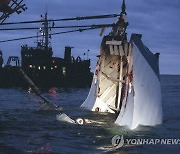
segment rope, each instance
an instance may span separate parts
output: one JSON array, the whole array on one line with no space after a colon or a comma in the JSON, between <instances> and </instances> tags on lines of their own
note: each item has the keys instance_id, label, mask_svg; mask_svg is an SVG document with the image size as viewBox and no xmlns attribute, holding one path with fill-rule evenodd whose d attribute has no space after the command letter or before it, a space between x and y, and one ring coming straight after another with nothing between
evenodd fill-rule
<instances>
[{"instance_id":1,"label":"rope","mask_svg":"<svg viewBox=\"0 0 180 154\"><path fill-rule=\"evenodd\" d=\"M98 19L113 18L120 16L120 14L108 14L106 15L102 15L90 16L80 17L66 18L58 19L52 20L54 19L48 20L47 20L48 22L63 21L68 21L79 20L77 21L82 20L89 20ZM44 20L33 20L31 21L27 21L17 22L1 23L0 24L1 25L6 25L21 24L26 24L37 23L41 23L46 21Z\"/></svg>"}]
</instances>

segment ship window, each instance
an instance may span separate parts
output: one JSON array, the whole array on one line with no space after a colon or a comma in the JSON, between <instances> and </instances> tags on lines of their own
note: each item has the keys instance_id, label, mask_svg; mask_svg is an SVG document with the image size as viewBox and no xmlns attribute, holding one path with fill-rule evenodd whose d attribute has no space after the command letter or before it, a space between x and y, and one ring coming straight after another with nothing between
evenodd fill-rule
<instances>
[{"instance_id":1,"label":"ship window","mask_svg":"<svg viewBox=\"0 0 180 154\"><path fill-rule=\"evenodd\" d=\"M28 66L31 68L34 66L30 65Z\"/></svg>"},{"instance_id":2,"label":"ship window","mask_svg":"<svg viewBox=\"0 0 180 154\"><path fill-rule=\"evenodd\" d=\"M39 65L38 69L40 70L41 68Z\"/></svg>"},{"instance_id":3,"label":"ship window","mask_svg":"<svg viewBox=\"0 0 180 154\"><path fill-rule=\"evenodd\" d=\"M57 68L57 66L54 67Z\"/></svg>"},{"instance_id":4,"label":"ship window","mask_svg":"<svg viewBox=\"0 0 180 154\"><path fill-rule=\"evenodd\" d=\"M66 68L65 67L61 68L63 69L63 75L66 75Z\"/></svg>"},{"instance_id":5,"label":"ship window","mask_svg":"<svg viewBox=\"0 0 180 154\"><path fill-rule=\"evenodd\" d=\"M51 70L53 70L53 67L51 67Z\"/></svg>"},{"instance_id":6,"label":"ship window","mask_svg":"<svg viewBox=\"0 0 180 154\"><path fill-rule=\"evenodd\" d=\"M46 68L46 66L43 66L44 71Z\"/></svg>"}]
</instances>

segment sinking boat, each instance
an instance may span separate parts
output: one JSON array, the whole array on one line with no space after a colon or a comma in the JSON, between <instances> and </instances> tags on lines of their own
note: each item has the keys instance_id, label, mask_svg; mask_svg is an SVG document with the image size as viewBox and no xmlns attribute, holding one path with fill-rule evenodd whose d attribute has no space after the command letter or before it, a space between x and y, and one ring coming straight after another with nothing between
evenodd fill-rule
<instances>
[{"instance_id":1,"label":"sinking boat","mask_svg":"<svg viewBox=\"0 0 180 154\"><path fill-rule=\"evenodd\" d=\"M159 70L159 53L154 54L142 43L142 34L132 34L130 40L127 40L126 29L128 25L126 18L125 1L123 0L122 11L118 20L114 25L111 32L103 38L101 46L99 58L96 67L91 87L89 94L87 98L81 106L82 107L92 111L103 112L108 112L113 113L117 115L117 119L115 120L115 124L122 126L127 125L131 129L135 129L139 125L153 126L162 123L162 118L163 116L162 111L161 92L161 88Z\"/></svg>"}]
</instances>

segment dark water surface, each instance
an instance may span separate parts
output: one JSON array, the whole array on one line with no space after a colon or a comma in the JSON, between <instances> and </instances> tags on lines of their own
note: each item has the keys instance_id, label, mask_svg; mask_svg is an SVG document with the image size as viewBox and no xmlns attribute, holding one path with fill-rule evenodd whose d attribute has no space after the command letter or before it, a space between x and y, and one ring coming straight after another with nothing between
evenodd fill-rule
<instances>
[{"instance_id":1,"label":"dark water surface","mask_svg":"<svg viewBox=\"0 0 180 154\"><path fill-rule=\"evenodd\" d=\"M110 114L99 114L80 109L79 107L87 96L89 89L66 89L60 88L58 89L54 88L48 91L44 91L44 95L52 102L64 108L64 112L72 118L75 119L79 117L91 119L101 123L82 125L76 125L60 122L56 120L56 115L60 112L56 111L45 111L39 110L41 105L39 103L40 100L33 94L24 89L19 88L13 89L0 89L0 153L7 153L11 154L20 153L104 153L108 152L117 153L180 153L180 145L138 145L130 146L126 145L116 150L112 150L111 140L114 135L124 135L125 138L163 138L180 139L180 76L161 76L162 90L162 96L164 117L163 124L153 127L140 126L134 131L127 130L125 127L121 127L114 125L115 116Z\"/></svg>"}]
</instances>

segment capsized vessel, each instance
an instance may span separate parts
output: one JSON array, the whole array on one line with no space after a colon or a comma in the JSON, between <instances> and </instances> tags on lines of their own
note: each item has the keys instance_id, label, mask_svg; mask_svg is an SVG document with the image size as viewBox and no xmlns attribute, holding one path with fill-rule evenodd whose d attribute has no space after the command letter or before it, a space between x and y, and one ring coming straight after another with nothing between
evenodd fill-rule
<instances>
[{"instance_id":1,"label":"capsized vessel","mask_svg":"<svg viewBox=\"0 0 180 154\"><path fill-rule=\"evenodd\" d=\"M126 10L125 1L123 0L122 11L120 17L114 26L109 34L103 38L101 46L99 58L98 60L89 94L87 98L81 106L82 107L92 111L104 112L108 112L112 113L117 114L117 118L115 121L116 124L121 126L126 125L131 129L135 129L138 125L142 125L153 126L157 124L161 124L163 115L162 113L161 90L160 80L159 73L159 53L154 54L142 43L142 34L132 34L129 42L127 39L126 29L128 25L126 18Z\"/></svg>"}]
</instances>

